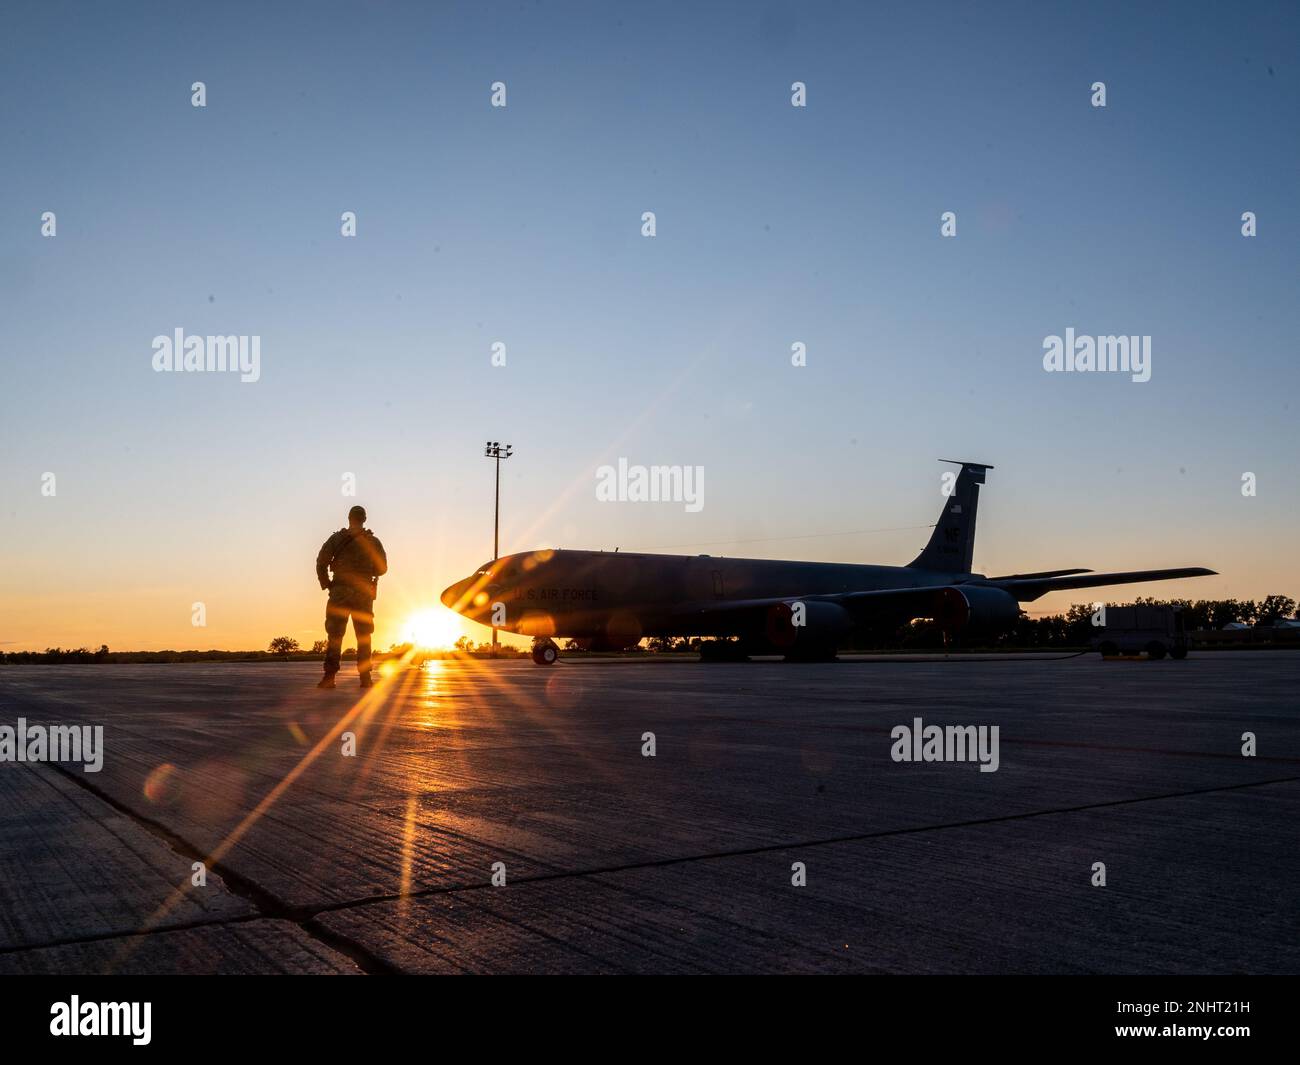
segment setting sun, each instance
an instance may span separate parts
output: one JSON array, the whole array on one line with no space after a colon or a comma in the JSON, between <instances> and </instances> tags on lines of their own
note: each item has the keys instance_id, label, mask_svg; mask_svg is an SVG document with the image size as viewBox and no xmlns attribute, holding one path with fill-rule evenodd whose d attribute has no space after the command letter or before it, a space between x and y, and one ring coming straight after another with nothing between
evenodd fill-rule
<instances>
[{"instance_id":1,"label":"setting sun","mask_svg":"<svg viewBox=\"0 0 1300 1065\"><path fill-rule=\"evenodd\" d=\"M464 631L459 618L444 607L435 607L418 611L408 618L402 629L403 639L423 648L451 648Z\"/></svg>"}]
</instances>

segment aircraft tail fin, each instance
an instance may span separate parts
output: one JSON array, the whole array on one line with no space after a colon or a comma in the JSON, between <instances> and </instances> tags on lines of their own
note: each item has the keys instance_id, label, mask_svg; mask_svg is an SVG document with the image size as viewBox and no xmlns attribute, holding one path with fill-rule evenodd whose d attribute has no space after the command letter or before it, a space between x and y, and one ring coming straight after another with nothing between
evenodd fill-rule
<instances>
[{"instance_id":1,"label":"aircraft tail fin","mask_svg":"<svg viewBox=\"0 0 1300 1065\"><path fill-rule=\"evenodd\" d=\"M977 511L980 486L984 484L986 471L994 467L985 464L954 460L939 460L957 464L961 467L928 543L921 553L910 563L910 567L947 573L972 573Z\"/></svg>"}]
</instances>

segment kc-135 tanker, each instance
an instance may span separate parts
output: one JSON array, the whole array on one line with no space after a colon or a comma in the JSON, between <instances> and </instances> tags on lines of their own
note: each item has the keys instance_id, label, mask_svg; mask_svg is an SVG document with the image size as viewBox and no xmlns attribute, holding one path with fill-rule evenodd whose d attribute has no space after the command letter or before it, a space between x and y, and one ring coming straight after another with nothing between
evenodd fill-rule
<instances>
[{"instance_id":1,"label":"kc-135 tanker","mask_svg":"<svg viewBox=\"0 0 1300 1065\"><path fill-rule=\"evenodd\" d=\"M441 601L467 618L534 638L533 661L548 666L557 658L556 638L567 637L592 650L619 650L651 636L735 637L739 639L702 645L705 659L778 653L795 660L829 660L852 633L932 617L947 634L997 635L1016 624L1022 604L1054 591L1213 575L1213 570L1195 567L1103 573L1077 568L988 577L971 571L980 488L991 465L960 461L960 471L925 549L906 566L891 566L573 550L532 551L499 557L443 591Z\"/></svg>"}]
</instances>

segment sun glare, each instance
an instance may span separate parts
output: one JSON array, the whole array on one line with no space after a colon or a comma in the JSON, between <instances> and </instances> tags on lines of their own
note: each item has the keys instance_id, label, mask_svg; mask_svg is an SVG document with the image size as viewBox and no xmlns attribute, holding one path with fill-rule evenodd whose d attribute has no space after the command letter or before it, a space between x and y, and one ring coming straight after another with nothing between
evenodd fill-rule
<instances>
[{"instance_id":1,"label":"sun glare","mask_svg":"<svg viewBox=\"0 0 1300 1065\"><path fill-rule=\"evenodd\" d=\"M409 617L403 629L403 639L414 644L419 648L436 649L450 649L463 631L459 618L444 607L423 609Z\"/></svg>"}]
</instances>

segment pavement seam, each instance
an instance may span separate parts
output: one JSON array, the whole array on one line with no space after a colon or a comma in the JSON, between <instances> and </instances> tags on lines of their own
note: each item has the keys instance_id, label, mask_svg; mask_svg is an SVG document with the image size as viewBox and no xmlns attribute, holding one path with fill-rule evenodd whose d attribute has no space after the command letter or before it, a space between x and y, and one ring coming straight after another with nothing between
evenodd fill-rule
<instances>
[{"instance_id":1,"label":"pavement seam","mask_svg":"<svg viewBox=\"0 0 1300 1065\"><path fill-rule=\"evenodd\" d=\"M1155 754L1165 756L1229 760L1241 762L1243 755L1232 752L1182 750L1178 749L1089 743L1078 741L1000 736L1000 744L1053 748L1076 749L1117 753ZM893 729L879 726L805 720L794 722L775 722L769 719L729 716L700 718L711 723L754 725L787 729L859 733L877 735L892 735ZM1300 758L1287 756L1253 755L1252 761L1291 765L1300 764Z\"/></svg>"},{"instance_id":2,"label":"pavement seam","mask_svg":"<svg viewBox=\"0 0 1300 1065\"><path fill-rule=\"evenodd\" d=\"M268 919L259 913L159 925L146 931L108 932L50 940L33 943L0 947L0 956L17 954L67 946L73 946L170 933L205 928L217 928L236 924L249 923Z\"/></svg>"},{"instance_id":3,"label":"pavement seam","mask_svg":"<svg viewBox=\"0 0 1300 1065\"><path fill-rule=\"evenodd\" d=\"M220 861L208 866L208 870L220 877L231 893L248 901L257 909L259 918L285 920L295 924L309 937L352 960L362 972L371 975L399 975L401 970L373 954L361 944L319 924L315 919L315 910L291 906L272 892L237 873ZM172 850L186 858L207 862L207 855L187 840L156 820L144 816L77 774L56 763L46 763L49 768L94 796L167 844ZM145 929L118 934L117 938L152 934L161 929ZM238 918L208 922L216 926L235 923Z\"/></svg>"},{"instance_id":4,"label":"pavement seam","mask_svg":"<svg viewBox=\"0 0 1300 1065\"><path fill-rule=\"evenodd\" d=\"M1011 822L1049 816L1077 813L1143 803L1199 796L1279 784L1300 783L1300 777L1287 777L1147 796L1142 796L957 822L892 829L811 840L787 842L699 854L656 859L605 867L537 874L512 878L511 884L539 883L574 878L591 877L698 862L816 847ZM476 883L426 888L405 893L391 893L324 905L310 911L315 915L337 912L361 906L468 891L496 890L490 883Z\"/></svg>"}]
</instances>

